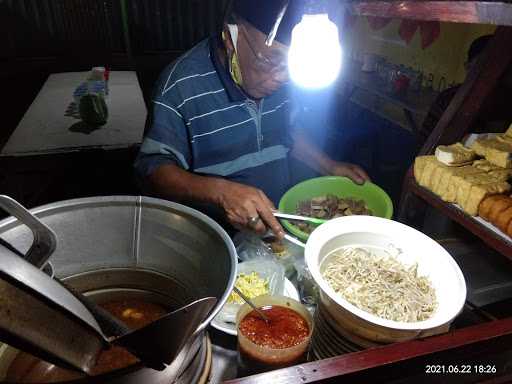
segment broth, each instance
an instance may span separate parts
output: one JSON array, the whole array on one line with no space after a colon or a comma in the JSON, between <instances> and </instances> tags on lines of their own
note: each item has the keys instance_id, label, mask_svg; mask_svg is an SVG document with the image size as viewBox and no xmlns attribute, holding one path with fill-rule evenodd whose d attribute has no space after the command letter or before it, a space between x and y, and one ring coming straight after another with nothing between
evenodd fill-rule
<instances>
[{"instance_id":1,"label":"broth","mask_svg":"<svg viewBox=\"0 0 512 384\"><path fill-rule=\"evenodd\" d=\"M84 376L73 371L64 369L23 352L21 352L15 359L9 368L6 377L7 381L21 383L52 383L80 379ZM129 329L134 330L143 327L165 315L168 311L161 305L139 300L124 300L122 301L112 301L100 304L99 305L115 317L123 322ZM113 347L100 353L95 366L91 372L91 376L95 376L128 367L138 362L138 359L124 348L117 346Z\"/></svg>"}]
</instances>

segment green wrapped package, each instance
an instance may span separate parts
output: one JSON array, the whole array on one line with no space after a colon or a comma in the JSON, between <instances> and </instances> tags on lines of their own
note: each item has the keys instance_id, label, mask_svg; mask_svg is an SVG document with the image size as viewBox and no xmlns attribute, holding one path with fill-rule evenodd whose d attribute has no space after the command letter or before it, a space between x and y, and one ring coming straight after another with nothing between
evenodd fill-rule
<instances>
[{"instance_id":1,"label":"green wrapped package","mask_svg":"<svg viewBox=\"0 0 512 384\"><path fill-rule=\"evenodd\" d=\"M79 110L81 119L86 123L93 126L100 126L106 124L108 117L108 109L104 98L102 95L92 94L88 94L83 96L80 100Z\"/></svg>"}]
</instances>

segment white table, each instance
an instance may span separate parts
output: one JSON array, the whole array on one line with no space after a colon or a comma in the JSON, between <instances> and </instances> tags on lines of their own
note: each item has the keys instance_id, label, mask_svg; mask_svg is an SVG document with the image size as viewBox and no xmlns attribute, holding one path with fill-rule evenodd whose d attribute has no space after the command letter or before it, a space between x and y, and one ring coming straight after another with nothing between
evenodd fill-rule
<instances>
[{"instance_id":1,"label":"white table","mask_svg":"<svg viewBox=\"0 0 512 384\"><path fill-rule=\"evenodd\" d=\"M2 150L0 156L21 156L73 152L90 148L117 149L130 147L141 143L143 135L147 112L139 83L135 72L127 71L114 71L110 73L108 105L109 115L107 124L89 134L70 130L71 127L79 122L75 117L65 115L69 105L73 100L73 91L88 77L88 72L75 72L51 74Z\"/></svg>"}]
</instances>

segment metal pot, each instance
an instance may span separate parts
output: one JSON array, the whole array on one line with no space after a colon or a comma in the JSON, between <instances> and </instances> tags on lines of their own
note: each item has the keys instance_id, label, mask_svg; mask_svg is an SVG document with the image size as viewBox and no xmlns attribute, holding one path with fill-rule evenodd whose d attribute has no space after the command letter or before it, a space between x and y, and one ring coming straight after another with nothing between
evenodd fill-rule
<instances>
[{"instance_id":1,"label":"metal pot","mask_svg":"<svg viewBox=\"0 0 512 384\"><path fill-rule=\"evenodd\" d=\"M141 367L133 367L105 377L98 377L96 381L117 383L134 382L182 382L183 372L204 348L204 330L224 304L234 284L236 272L236 251L229 237L218 224L204 215L190 208L163 200L141 197L98 197L60 202L33 209L33 213L57 234L57 247L50 260L56 276L67 281L70 285L100 301L125 295L140 297L172 306L181 306L192 300L207 296L218 297L218 303L210 315L198 328L194 336L171 365L166 370L159 372ZM0 236L22 252L26 252L32 245L32 232L13 217L0 222ZM0 369L2 360L0 355Z\"/></svg>"}]
</instances>

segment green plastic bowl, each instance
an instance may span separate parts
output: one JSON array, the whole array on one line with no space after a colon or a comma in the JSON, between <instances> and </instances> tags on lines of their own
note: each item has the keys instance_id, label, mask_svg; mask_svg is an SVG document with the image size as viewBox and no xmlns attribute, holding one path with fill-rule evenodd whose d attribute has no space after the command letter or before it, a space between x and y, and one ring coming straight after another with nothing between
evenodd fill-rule
<instances>
[{"instance_id":1,"label":"green plastic bowl","mask_svg":"<svg viewBox=\"0 0 512 384\"><path fill-rule=\"evenodd\" d=\"M296 185L286 192L281 199L279 203L279 210L284 213L295 214L297 205L301 201L329 194L335 195L339 197L354 198L364 200L374 216L391 219L393 215L393 205L391 200L387 193L378 186L370 182L360 185L356 184L346 177L326 176L307 180ZM285 228L295 236L305 241L309 238L309 234L302 231L296 226L285 220L282 221Z\"/></svg>"}]
</instances>

